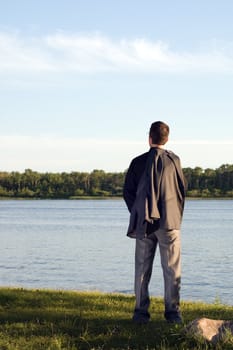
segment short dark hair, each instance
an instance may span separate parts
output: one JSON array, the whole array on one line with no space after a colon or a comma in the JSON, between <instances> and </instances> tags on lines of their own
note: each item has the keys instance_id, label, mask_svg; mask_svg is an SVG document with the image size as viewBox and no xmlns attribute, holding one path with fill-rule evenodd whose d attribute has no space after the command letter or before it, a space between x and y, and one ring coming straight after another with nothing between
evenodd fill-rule
<instances>
[{"instance_id":1,"label":"short dark hair","mask_svg":"<svg viewBox=\"0 0 233 350\"><path fill-rule=\"evenodd\" d=\"M169 133L169 127L166 123L159 121L155 121L157 122L152 123L150 128L149 135L151 137L153 145L154 144L164 145L167 142Z\"/></svg>"}]
</instances>

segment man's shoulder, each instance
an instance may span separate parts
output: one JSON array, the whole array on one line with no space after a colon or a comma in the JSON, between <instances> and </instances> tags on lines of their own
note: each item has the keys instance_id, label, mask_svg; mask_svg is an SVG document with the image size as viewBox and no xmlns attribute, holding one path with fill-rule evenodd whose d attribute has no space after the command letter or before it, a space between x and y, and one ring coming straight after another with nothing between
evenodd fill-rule
<instances>
[{"instance_id":1,"label":"man's shoulder","mask_svg":"<svg viewBox=\"0 0 233 350\"><path fill-rule=\"evenodd\" d=\"M149 152L148 151L144 153L139 155L132 159L132 163L134 164L143 163L147 160Z\"/></svg>"},{"instance_id":2,"label":"man's shoulder","mask_svg":"<svg viewBox=\"0 0 233 350\"><path fill-rule=\"evenodd\" d=\"M165 150L165 153L166 155L174 160L179 160L180 159L179 156L172 151L170 150Z\"/></svg>"},{"instance_id":3,"label":"man's shoulder","mask_svg":"<svg viewBox=\"0 0 233 350\"><path fill-rule=\"evenodd\" d=\"M132 159L131 163L132 165L136 165L145 164L147 160L149 153L149 151L148 151L144 153L139 155ZM179 156L172 151L171 150L163 149L160 155L162 155L166 157L168 157L174 161L178 161L180 160Z\"/></svg>"}]
</instances>

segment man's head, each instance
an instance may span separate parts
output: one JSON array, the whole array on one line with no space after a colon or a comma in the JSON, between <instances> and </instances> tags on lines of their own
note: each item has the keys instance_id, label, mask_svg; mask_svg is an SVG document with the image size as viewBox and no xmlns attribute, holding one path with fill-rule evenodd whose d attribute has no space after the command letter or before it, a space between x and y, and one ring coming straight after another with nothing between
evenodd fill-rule
<instances>
[{"instance_id":1,"label":"man's head","mask_svg":"<svg viewBox=\"0 0 233 350\"><path fill-rule=\"evenodd\" d=\"M152 123L150 128L149 135L149 141L150 145L163 145L168 141L169 131L169 126L163 122L159 121Z\"/></svg>"}]
</instances>

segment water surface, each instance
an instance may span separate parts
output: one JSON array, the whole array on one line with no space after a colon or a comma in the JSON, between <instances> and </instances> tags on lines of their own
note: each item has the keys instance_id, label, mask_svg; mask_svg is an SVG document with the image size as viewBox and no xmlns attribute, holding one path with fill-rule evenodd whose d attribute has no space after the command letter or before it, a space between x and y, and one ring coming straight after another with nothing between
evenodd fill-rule
<instances>
[{"instance_id":1,"label":"water surface","mask_svg":"<svg viewBox=\"0 0 233 350\"><path fill-rule=\"evenodd\" d=\"M32 288L45 288L79 290L98 290L106 292L114 292L133 293L134 257L134 240L126 237L129 215L124 202L120 200L31 200L25 201L15 200L0 201L0 286L16 286ZM182 281L181 298L187 300L202 300L206 302L213 302L216 298L233 306L233 281L232 272L233 254L232 250L233 244L233 200L187 200L186 202L182 227ZM163 296L163 283L159 253L157 251L150 288L151 295Z\"/></svg>"}]
</instances>

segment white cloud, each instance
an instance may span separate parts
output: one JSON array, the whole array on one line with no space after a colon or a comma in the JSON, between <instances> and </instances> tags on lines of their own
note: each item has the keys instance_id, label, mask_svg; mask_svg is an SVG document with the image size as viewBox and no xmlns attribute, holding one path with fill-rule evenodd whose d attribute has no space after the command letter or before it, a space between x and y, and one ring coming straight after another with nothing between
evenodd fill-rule
<instances>
[{"instance_id":1,"label":"white cloud","mask_svg":"<svg viewBox=\"0 0 233 350\"><path fill-rule=\"evenodd\" d=\"M0 33L0 71L4 72L8 71L12 72L16 71L21 72L29 72L34 71L38 72L43 71L53 71L52 62L49 56L49 50L43 44L43 40L40 38L36 39L26 38L21 37L16 34Z\"/></svg>"},{"instance_id":2,"label":"white cloud","mask_svg":"<svg viewBox=\"0 0 233 350\"><path fill-rule=\"evenodd\" d=\"M65 138L56 136L11 136L0 136L1 171L22 171L27 168L42 172L49 171L53 172L72 171L91 171L94 169L102 169L106 171L124 171L128 166L132 158L148 150L148 146L147 142L135 142L123 140L106 140ZM183 167L191 167L200 166L203 168L216 168L223 164L233 164L233 140L224 141L224 140L215 141L198 140L186 141L174 140L167 143L167 149L171 149L180 156Z\"/></svg>"},{"instance_id":3,"label":"white cloud","mask_svg":"<svg viewBox=\"0 0 233 350\"><path fill-rule=\"evenodd\" d=\"M0 72L27 72L25 73L56 72L111 72L127 71L136 72L224 72L233 73L233 65L232 44L222 47L214 45L207 45L204 51L191 52L175 50L162 41L151 41L145 38L113 40L105 36L98 34L76 34L70 35L62 32L40 37L24 37L18 33L12 33L0 32Z\"/></svg>"}]
</instances>

